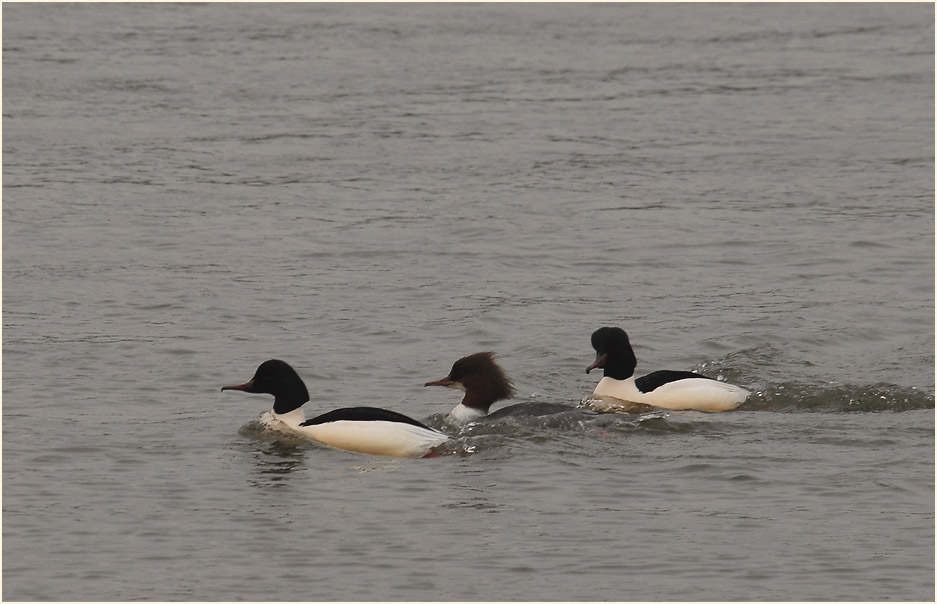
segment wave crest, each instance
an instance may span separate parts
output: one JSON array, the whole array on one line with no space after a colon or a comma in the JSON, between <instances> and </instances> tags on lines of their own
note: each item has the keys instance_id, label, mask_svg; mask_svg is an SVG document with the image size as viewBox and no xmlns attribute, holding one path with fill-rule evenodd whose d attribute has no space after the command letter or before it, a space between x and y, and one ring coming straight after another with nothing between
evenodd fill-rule
<instances>
[{"instance_id":1,"label":"wave crest","mask_svg":"<svg viewBox=\"0 0 937 604\"><path fill-rule=\"evenodd\" d=\"M793 383L781 383L753 393L739 409L746 410L768 410L794 412L799 411L832 412L859 412L904 411L935 408L935 398L933 394L925 392L913 387L905 387L884 383L865 385L830 384L821 386Z\"/></svg>"}]
</instances>

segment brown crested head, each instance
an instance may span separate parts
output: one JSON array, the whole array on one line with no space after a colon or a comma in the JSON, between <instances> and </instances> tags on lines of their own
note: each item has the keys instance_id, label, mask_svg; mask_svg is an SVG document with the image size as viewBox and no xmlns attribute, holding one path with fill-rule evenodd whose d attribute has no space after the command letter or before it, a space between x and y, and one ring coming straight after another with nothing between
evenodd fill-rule
<instances>
[{"instance_id":1,"label":"brown crested head","mask_svg":"<svg viewBox=\"0 0 937 604\"><path fill-rule=\"evenodd\" d=\"M440 380L429 382L425 386L436 385L465 390L465 395L461 404L487 413L491 405L500 400L511 398L515 391L513 386L502 369L495 361L493 353L489 352L480 352L459 359L454 363L448 376Z\"/></svg>"}]
</instances>

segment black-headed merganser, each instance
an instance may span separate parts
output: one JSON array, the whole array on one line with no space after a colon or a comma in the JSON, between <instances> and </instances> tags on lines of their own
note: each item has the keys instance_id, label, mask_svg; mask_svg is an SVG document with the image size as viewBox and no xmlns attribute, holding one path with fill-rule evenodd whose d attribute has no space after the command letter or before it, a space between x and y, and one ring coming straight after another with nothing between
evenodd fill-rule
<instances>
[{"instance_id":1,"label":"black-headed merganser","mask_svg":"<svg viewBox=\"0 0 937 604\"><path fill-rule=\"evenodd\" d=\"M594 368L604 369L604 376L597 385L593 393L595 397L609 397L620 400L675 410L695 410L713 412L732 410L739 406L750 394L748 390L692 372L667 370L654 372L640 378L634 379L636 359L626 331L616 327L604 327L595 331L591 337L592 346L596 351L596 361L585 370L587 374Z\"/></svg>"},{"instance_id":2,"label":"black-headed merganser","mask_svg":"<svg viewBox=\"0 0 937 604\"><path fill-rule=\"evenodd\" d=\"M448 436L402 414L389 410L371 407L343 408L306 420L301 406L310 399L305 384L293 368L282 360L268 360L260 365L251 380L241 385L225 386L222 390L238 390L250 393L272 394L275 398L273 409L261 417L262 422L306 436L331 447L368 454L410 458L423 457L430 453L432 448L448 440Z\"/></svg>"},{"instance_id":3,"label":"black-headed merganser","mask_svg":"<svg viewBox=\"0 0 937 604\"><path fill-rule=\"evenodd\" d=\"M462 390L465 394L460 404L451 411L449 418L460 423L469 422L487 415L492 404L498 401L513 397L514 388L499 365L495 362L493 352L480 352L459 359L454 363L447 377L438 380L427 382L424 386L441 386Z\"/></svg>"}]
</instances>

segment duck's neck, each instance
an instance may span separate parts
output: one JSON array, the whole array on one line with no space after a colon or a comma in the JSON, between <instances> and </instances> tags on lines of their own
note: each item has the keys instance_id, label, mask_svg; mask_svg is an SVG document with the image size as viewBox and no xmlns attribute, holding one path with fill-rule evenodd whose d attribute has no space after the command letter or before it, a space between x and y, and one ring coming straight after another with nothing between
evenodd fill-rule
<instances>
[{"instance_id":1,"label":"duck's neck","mask_svg":"<svg viewBox=\"0 0 937 604\"><path fill-rule=\"evenodd\" d=\"M275 407L271 412L274 418L291 428L298 428L305 420L304 410L300 407L284 413L277 412Z\"/></svg>"},{"instance_id":2,"label":"duck's neck","mask_svg":"<svg viewBox=\"0 0 937 604\"><path fill-rule=\"evenodd\" d=\"M489 380L479 379L473 377L464 383L465 394L459 406L469 409L473 413L478 416L483 416L488 414L491 406L496 402L511 395L511 391L496 383Z\"/></svg>"},{"instance_id":3,"label":"duck's neck","mask_svg":"<svg viewBox=\"0 0 937 604\"><path fill-rule=\"evenodd\" d=\"M608 359L604 368L603 376L619 380L624 380L633 377L636 366L636 360L633 353L629 352L624 354L609 355Z\"/></svg>"},{"instance_id":4,"label":"duck's neck","mask_svg":"<svg viewBox=\"0 0 937 604\"><path fill-rule=\"evenodd\" d=\"M290 391L275 395L273 410L277 415L284 415L301 408L303 404L309 400L303 386L302 392L296 391Z\"/></svg>"}]
</instances>

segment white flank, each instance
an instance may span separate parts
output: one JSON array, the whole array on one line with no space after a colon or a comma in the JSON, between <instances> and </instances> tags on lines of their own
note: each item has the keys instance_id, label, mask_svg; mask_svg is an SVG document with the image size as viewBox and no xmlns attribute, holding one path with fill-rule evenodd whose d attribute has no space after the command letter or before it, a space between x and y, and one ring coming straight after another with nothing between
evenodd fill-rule
<instances>
[{"instance_id":1,"label":"white flank","mask_svg":"<svg viewBox=\"0 0 937 604\"><path fill-rule=\"evenodd\" d=\"M317 425L300 427L298 431L322 443L333 447L367 454L410 458L423 457L435 446L446 441L449 437L443 433L406 423L390 421L362 421L340 420Z\"/></svg>"},{"instance_id":2,"label":"white flank","mask_svg":"<svg viewBox=\"0 0 937 604\"><path fill-rule=\"evenodd\" d=\"M634 385L634 377L619 381L609 377L603 377L593 392L594 396L608 397L675 410L694 410L712 412L728 411L737 408L751 392L737 386L705 378L692 378L679 380L665 384L648 393L643 393Z\"/></svg>"}]
</instances>

